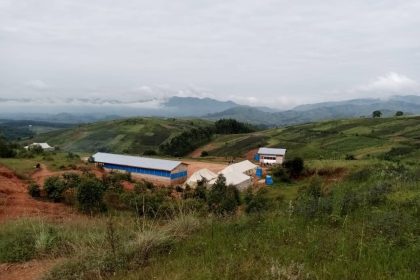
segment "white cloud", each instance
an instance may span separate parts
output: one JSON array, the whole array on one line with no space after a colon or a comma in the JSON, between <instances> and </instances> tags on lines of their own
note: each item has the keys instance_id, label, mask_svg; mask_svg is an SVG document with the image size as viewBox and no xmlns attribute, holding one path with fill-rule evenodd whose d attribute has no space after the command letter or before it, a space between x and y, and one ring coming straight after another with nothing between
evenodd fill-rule
<instances>
[{"instance_id":1,"label":"white cloud","mask_svg":"<svg viewBox=\"0 0 420 280\"><path fill-rule=\"evenodd\" d=\"M35 80L31 80L25 83L26 86L36 90L46 90L50 88L51 88L51 86L45 82L41 80L37 79Z\"/></svg>"},{"instance_id":2,"label":"white cloud","mask_svg":"<svg viewBox=\"0 0 420 280\"><path fill-rule=\"evenodd\" d=\"M419 90L420 86L418 82L404 75L393 72L391 72L383 76L380 76L368 83L355 88L355 91L378 92L389 93L406 93L412 91Z\"/></svg>"}]
</instances>

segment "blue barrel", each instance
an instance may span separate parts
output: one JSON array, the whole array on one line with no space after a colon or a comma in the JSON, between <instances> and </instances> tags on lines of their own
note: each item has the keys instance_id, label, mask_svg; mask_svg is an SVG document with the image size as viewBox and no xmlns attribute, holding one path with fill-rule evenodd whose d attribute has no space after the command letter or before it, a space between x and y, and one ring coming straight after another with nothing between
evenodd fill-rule
<instances>
[{"instance_id":1,"label":"blue barrel","mask_svg":"<svg viewBox=\"0 0 420 280\"><path fill-rule=\"evenodd\" d=\"M256 176L260 178L262 177L263 173L262 168L258 167L256 170Z\"/></svg>"},{"instance_id":2,"label":"blue barrel","mask_svg":"<svg viewBox=\"0 0 420 280\"><path fill-rule=\"evenodd\" d=\"M257 152L254 156L254 160L257 161L261 160L260 159L260 156Z\"/></svg>"},{"instance_id":3,"label":"blue barrel","mask_svg":"<svg viewBox=\"0 0 420 280\"><path fill-rule=\"evenodd\" d=\"M273 180L271 176L269 175L267 175L265 181L266 185L273 185Z\"/></svg>"}]
</instances>

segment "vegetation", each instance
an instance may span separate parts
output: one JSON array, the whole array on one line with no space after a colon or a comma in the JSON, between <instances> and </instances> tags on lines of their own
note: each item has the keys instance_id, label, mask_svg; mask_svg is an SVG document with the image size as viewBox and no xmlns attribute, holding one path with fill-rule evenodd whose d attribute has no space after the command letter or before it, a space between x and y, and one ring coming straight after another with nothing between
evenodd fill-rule
<instances>
[{"instance_id":1,"label":"vegetation","mask_svg":"<svg viewBox=\"0 0 420 280\"><path fill-rule=\"evenodd\" d=\"M183 156L189 153L200 146L210 141L212 137L213 133L211 128L195 128L184 132L174 137L166 143L160 145L160 150L165 154L178 157Z\"/></svg>"},{"instance_id":2,"label":"vegetation","mask_svg":"<svg viewBox=\"0 0 420 280\"><path fill-rule=\"evenodd\" d=\"M86 194L97 199L87 201L94 213L89 219L82 217L65 223L28 220L5 223L0 228L0 262L17 262L46 257L64 257L46 277L52 279L283 279L418 279L420 275L418 261L420 254L420 168L419 161L420 117L401 117L332 121L233 135L214 135L212 141L214 149L208 151L212 156L217 152L225 156L231 156L239 150L242 157L249 149L258 147L250 139L259 139L270 146L285 146L288 150L285 165L270 169L275 185L241 193L225 184L224 177L219 177L215 185L207 190L202 183L196 189L160 188L148 182L136 182L134 189L124 190L125 183L131 180L130 174L115 173L96 180L89 175L66 174L55 180L62 181L64 201L71 190L76 196L84 179L96 182L98 187L86 188ZM75 199L74 205L81 209L79 200ZM108 211L103 213L101 203ZM97 190L93 195L88 193Z\"/></svg>"},{"instance_id":3,"label":"vegetation","mask_svg":"<svg viewBox=\"0 0 420 280\"><path fill-rule=\"evenodd\" d=\"M397 111L395 114L395 116L400 117L398 116L402 116L405 114L401 111Z\"/></svg>"},{"instance_id":4,"label":"vegetation","mask_svg":"<svg viewBox=\"0 0 420 280\"><path fill-rule=\"evenodd\" d=\"M0 158L12 158L16 156L15 146L7 141L1 137L0 138Z\"/></svg>"},{"instance_id":5,"label":"vegetation","mask_svg":"<svg viewBox=\"0 0 420 280\"><path fill-rule=\"evenodd\" d=\"M375 118L380 118L382 116L382 112L378 110L376 110L372 112L372 117Z\"/></svg>"},{"instance_id":6,"label":"vegetation","mask_svg":"<svg viewBox=\"0 0 420 280\"><path fill-rule=\"evenodd\" d=\"M214 125L215 125L215 132L218 134L230 134L249 133L254 131L256 130L249 125L238 121L234 119L221 119L217 121L216 121Z\"/></svg>"}]
</instances>

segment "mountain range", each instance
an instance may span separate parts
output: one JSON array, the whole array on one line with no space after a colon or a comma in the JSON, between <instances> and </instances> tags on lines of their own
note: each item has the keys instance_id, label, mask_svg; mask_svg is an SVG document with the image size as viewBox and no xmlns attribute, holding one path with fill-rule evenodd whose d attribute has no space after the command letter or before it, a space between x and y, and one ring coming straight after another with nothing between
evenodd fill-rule
<instances>
[{"instance_id":1,"label":"mountain range","mask_svg":"<svg viewBox=\"0 0 420 280\"><path fill-rule=\"evenodd\" d=\"M253 124L264 125L268 127L279 126L334 119L347 118L369 117L376 110L380 110L384 116L394 115L396 111L402 111L406 114L420 114L420 96L414 95L395 96L385 99L378 99L370 98L300 105L290 110L283 110L272 108L240 105L232 101L222 101L209 98L183 97L174 96L162 101L156 108L140 108L123 105L111 105L105 99L100 106L90 104L71 107L70 112L59 113L23 112L18 111L18 107L12 111L0 113L0 118L11 119L26 119L42 121L50 121L71 123L94 122L99 120L114 119L135 116L182 117L202 118L212 120L223 118L232 118Z\"/></svg>"}]
</instances>

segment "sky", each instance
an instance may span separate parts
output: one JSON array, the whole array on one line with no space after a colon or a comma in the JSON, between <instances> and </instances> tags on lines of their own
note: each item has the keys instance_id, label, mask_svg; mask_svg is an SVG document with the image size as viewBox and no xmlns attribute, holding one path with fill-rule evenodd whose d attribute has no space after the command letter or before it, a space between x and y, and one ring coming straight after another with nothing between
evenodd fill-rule
<instances>
[{"instance_id":1,"label":"sky","mask_svg":"<svg viewBox=\"0 0 420 280\"><path fill-rule=\"evenodd\" d=\"M0 101L55 103L57 99L68 103L81 98L87 102L105 100L151 105L168 96L184 96L209 97L221 100L230 100L249 105L264 105L280 109L287 109L300 104L370 97L386 98L392 95L420 94L420 0L380 0L325 1L211 0L155 0L151 1L133 0L0 0Z\"/></svg>"}]
</instances>

